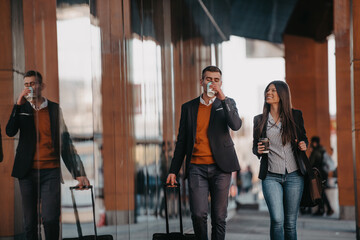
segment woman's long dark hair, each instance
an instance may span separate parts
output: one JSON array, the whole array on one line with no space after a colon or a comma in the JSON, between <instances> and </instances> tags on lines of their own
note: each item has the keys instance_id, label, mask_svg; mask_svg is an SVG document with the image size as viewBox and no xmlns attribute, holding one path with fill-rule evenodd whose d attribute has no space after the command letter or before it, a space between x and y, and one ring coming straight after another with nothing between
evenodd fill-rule
<instances>
[{"instance_id":1,"label":"woman's long dark hair","mask_svg":"<svg viewBox=\"0 0 360 240\"><path fill-rule=\"evenodd\" d=\"M282 124L281 131L282 141L283 145L297 138L296 133L296 126L293 118L292 111L291 97L290 90L288 86L285 82L276 80L278 81L273 81L269 83L265 89L264 94L264 101L263 112L262 117L256 129L260 135L267 121L270 110L270 104L266 103L266 93L272 83L275 87L278 95L280 99L279 104L279 116Z\"/></svg>"}]
</instances>

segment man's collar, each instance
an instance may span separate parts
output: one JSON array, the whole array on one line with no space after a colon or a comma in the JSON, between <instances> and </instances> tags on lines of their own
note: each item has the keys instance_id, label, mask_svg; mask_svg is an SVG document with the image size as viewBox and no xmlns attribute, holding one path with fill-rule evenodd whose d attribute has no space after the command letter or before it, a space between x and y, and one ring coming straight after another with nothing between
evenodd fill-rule
<instances>
[{"instance_id":1,"label":"man's collar","mask_svg":"<svg viewBox=\"0 0 360 240\"><path fill-rule=\"evenodd\" d=\"M200 103L206 106L208 106L212 104L216 99L216 97L213 97L211 100L210 98L208 105L202 97L202 95L200 95Z\"/></svg>"},{"instance_id":2,"label":"man's collar","mask_svg":"<svg viewBox=\"0 0 360 240\"><path fill-rule=\"evenodd\" d=\"M34 110L38 111L42 109L47 107L48 105L48 100L44 97L43 96L44 101L43 102L38 109L31 101L30 104Z\"/></svg>"}]
</instances>

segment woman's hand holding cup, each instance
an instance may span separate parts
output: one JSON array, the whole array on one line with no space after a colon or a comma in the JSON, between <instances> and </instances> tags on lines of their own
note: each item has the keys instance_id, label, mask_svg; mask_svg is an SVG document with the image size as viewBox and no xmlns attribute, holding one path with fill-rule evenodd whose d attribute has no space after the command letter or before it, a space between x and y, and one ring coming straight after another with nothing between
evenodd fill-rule
<instances>
[{"instance_id":1,"label":"woman's hand holding cup","mask_svg":"<svg viewBox=\"0 0 360 240\"><path fill-rule=\"evenodd\" d=\"M268 138L260 138L258 144L258 153L260 154L269 153L269 147L270 143Z\"/></svg>"}]
</instances>

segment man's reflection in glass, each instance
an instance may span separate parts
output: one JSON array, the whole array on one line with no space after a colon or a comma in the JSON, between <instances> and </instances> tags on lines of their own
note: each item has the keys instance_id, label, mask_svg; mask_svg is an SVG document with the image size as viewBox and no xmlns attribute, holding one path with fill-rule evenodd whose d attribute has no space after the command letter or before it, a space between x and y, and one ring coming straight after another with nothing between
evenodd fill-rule
<instances>
[{"instance_id":1,"label":"man's reflection in glass","mask_svg":"<svg viewBox=\"0 0 360 240\"><path fill-rule=\"evenodd\" d=\"M64 123L59 105L49 100L42 96L42 91L45 85L39 72L31 70L25 73L24 80L24 89L18 98L6 127L6 134L10 137L15 136L20 130L19 142L17 147L13 169L12 176L19 179L21 193L25 227L26 239L41 239L40 223L43 223L46 240L59 240L60 203L60 183L61 179L60 162L60 152L66 166L73 176L78 182L78 187L89 186L89 181L86 176L82 163L73 145L66 127Z\"/></svg>"}]
</instances>

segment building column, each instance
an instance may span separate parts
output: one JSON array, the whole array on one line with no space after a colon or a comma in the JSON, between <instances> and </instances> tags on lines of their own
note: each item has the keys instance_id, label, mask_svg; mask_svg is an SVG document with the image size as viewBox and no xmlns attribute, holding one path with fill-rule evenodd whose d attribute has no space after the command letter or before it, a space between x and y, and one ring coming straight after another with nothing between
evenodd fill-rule
<instances>
[{"instance_id":1,"label":"building column","mask_svg":"<svg viewBox=\"0 0 360 240\"><path fill-rule=\"evenodd\" d=\"M201 75L202 69L211 64L211 51L210 46L204 46L200 38L192 38L187 40L182 40L178 42L174 45L174 86L175 90L174 94L175 102L175 123L176 121L175 130L177 135L179 121L180 119L181 105L186 102L191 100L201 95L202 90L200 84Z\"/></svg>"},{"instance_id":2,"label":"building column","mask_svg":"<svg viewBox=\"0 0 360 240\"><path fill-rule=\"evenodd\" d=\"M134 152L135 146L133 126L133 93L132 85L129 79L127 62L129 51L127 42L130 38L130 5L128 0L121 1L113 0L108 0L104 1L97 1L97 8L99 24L101 31L101 43L102 81L101 85L102 103L103 135L103 141L104 193L104 202L106 210L106 220L108 225L126 224L134 221L135 198L134 197L134 165L135 167Z\"/></svg>"},{"instance_id":3,"label":"building column","mask_svg":"<svg viewBox=\"0 0 360 240\"><path fill-rule=\"evenodd\" d=\"M168 155L169 150L173 149L173 145L174 127L173 129L175 119L174 118L174 113L173 108L174 100L173 95L174 81L172 72L173 68L172 52L171 35L171 2L169 1L163 0L158 8L162 10L161 19L163 24L159 25L164 29L161 29L163 34L163 42L161 48L161 62L162 88L162 92L163 124L162 128L163 136L163 140L165 144L165 154L167 161L165 164L167 164L165 169L169 170L171 158Z\"/></svg>"},{"instance_id":4,"label":"building column","mask_svg":"<svg viewBox=\"0 0 360 240\"><path fill-rule=\"evenodd\" d=\"M328 88L328 55L327 42L323 43L320 43L308 38L286 35L284 37L286 72L286 81L291 89L293 108L302 110L307 136L310 142L311 137L316 135L320 137L321 143L329 152L330 148L330 118L329 111Z\"/></svg>"},{"instance_id":5,"label":"building column","mask_svg":"<svg viewBox=\"0 0 360 240\"><path fill-rule=\"evenodd\" d=\"M350 77L351 81L351 102L352 124L352 130L353 162L355 171L354 172L355 197L356 219L356 225L357 239L360 239L360 173L360 37L358 29L360 28L360 1L350 1L350 59L351 73Z\"/></svg>"},{"instance_id":6,"label":"building column","mask_svg":"<svg viewBox=\"0 0 360 240\"><path fill-rule=\"evenodd\" d=\"M11 176L14 154L14 141L11 141L10 138L6 137L5 128L13 106L13 93L14 89L13 82L14 72L13 68L12 35L12 25L11 0L0 1L0 53L0 81L1 85L0 92L0 121L2 136L2 140L4 156L4 160L0 164L0 188L3 194L0 194L0 210L2 221L0 225L0 238L4 237L13 236L15 235L15 215L14 213L15 209L14 200L15 202L14 193L14 180Z\"/></svg>"},{"instance_id":7,"label":"building column","mask_svg":"<svg viewBox=\"0 0 360 240\"><path fill-rule=\"evenodd\" d=\"M16 138L10 138L6 137L5 128L11 112L13 105L23 88L23 75L26 70L32 69L40 71L43 75L47 87L44 91L45 96L55 101L59 101L58 86L58 76L56 21L56 1L36 0L11 0L0 1L0 28L2 29L0 39L0 79L1 83L0 96L0 122L2 129L2 135L4 155L4 160L0 165L0 188L5 194L0 195L0 209L1 215L4 220L0 227L0 237L7 236L14 236L19 234L23 231L21 199L17 182L11 175L13 165L16 142Z\"/></svg>"},{"instance_id":8,"label":"building column","mask_svg":"<svg viewBox=\"0 0 360 240\"><path fill-rule=\"evenodd\" d=\"M58 68L57 39L56 8L56 1L40 0L23 0L23 20L24 30L23 28L25 51L25 71L32 70L37 70L42 74L44 83L47 84L42 94L54 102L59 102L59 91Z\"/></svg>"},{"instance_id":9,"label":"building column","mask_svg":"<svg viewBox=\"0 0 360 240\"><path fill-rule=\"evenodd\" d=\"M354 173L352 149L351 103L351 88L350 75L351 77L350 64L350 9L349 0L341 0L339 1L334 1L334 25L336 49L336 88L337 116L336 114L337 138L338 166L337 170L338 176L339 201L340 211L340 219L355 219L354 198Z\"/></svg>"}]
</instances>

